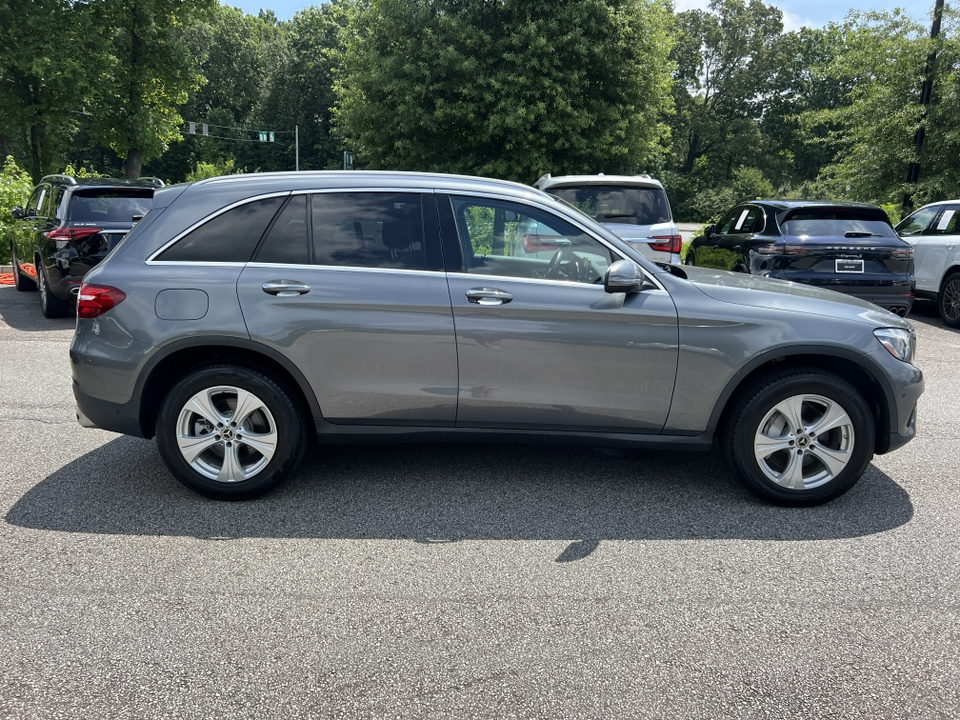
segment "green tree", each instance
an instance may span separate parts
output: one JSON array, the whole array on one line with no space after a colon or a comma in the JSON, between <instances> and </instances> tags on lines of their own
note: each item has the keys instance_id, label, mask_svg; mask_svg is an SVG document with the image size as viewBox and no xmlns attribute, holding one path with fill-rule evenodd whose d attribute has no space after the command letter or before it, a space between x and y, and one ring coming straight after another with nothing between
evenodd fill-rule
<instances>
[{"instance_id":1,"label":"green tree","mask_svg":"<svg viewBox=\"0 0 960 720\"><path fill-rule=\"evenodd\" d=\"M125 177L138 178L144 160L159 155L172 142L179 140L182 119L177 109L187 101L189 91L199 86L203 78L195 71L196 61L184 39L182 28L194 22L214 5L213 0L90 0L98 26L105 29L107 33L99 61L100 70L91 104L95 130L101 140L125 159Z\"/></svg>"},{"instance_id":2,"label":"green tree","mask_svg":"<svg viewBox=\"0 0 960 720\"><path fill-rule=\"evenodd\" d=\"M671 56L676 64L674 95L677 111L673 124L675 166L683 173L691 173L701 157L707 156L725 177L730 178L733 168L755 157L760 138L758 122L767 106L777 65L776 43L782 32L781 10L757 0L711 0L709 11L691 10L677 15L678 41Z\"/></svg>"},{"instance_id":3,"label":"green tree","mask_svg":"<svg viewBox=\"0 0 960 720\"><path fill-rule=\"evenodd\" d=\"M59 155L74 132L84 106L85 93L90 88L96 65L90 58L95 57L98 35L92 32L92 19L85 3L68 0L1 0L0 5L0 106L0 156L17 154L35 181L59 164ZM71 48L69 52L56 52L59 47Z\"/></svg>"},{"instance_id":4,"label":"green tree","mask_svg":"<svg viewBox=\"0 0 960 720\"><path fill-rule=\"evenodd\" d=\"M633 172L657 158L666 133L660 114L668 107L670 84L671 10L666 0L372 0L352 4L337 91L335 121L348 146L367 167L473 173L530 182L543 172Z\"/></svg>"},{"instance_id":5,"label":"green tree","mask_svg":"<svg viewBox=\"0 0 960 720\"><path fill-rule=\"evenodd\" d=\"M850 14L845 22L832 28L841 40L842 51L817 70L827 79L848 83L846 102L839 107L810 110L801 116L802 126L811 134L820 133L821 142L831 145L837 158L821 171L817 181L833 196L879 203L897 203L913 192L918 203L960 194L960 170L956 161L960 151L957 116L960 82L960 40L957 36L957 16L948 10L940 38L931 41L924 26L907 18L900 10L889 13ZM926 62L934 51L934 96L926 109L920 100ZM921 165L921 182L915 187L906 185L907 166L917 159ZM913 140L922 123L927 131L922 156L918 154Z\"/></svg>"}]
</instances>

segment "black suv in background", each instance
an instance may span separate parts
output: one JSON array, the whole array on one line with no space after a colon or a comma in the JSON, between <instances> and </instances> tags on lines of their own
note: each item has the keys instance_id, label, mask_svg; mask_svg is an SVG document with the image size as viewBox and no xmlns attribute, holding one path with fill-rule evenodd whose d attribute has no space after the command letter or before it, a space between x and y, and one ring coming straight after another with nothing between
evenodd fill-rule
<instances>
[{"instance_id":1,"label":"black suv in background","mask_svg":"<svg viewBox=\"0 0 960 720\"><path fill-rule=\"evenodd\" d=\"M44 177L33 191L25 207L13 207L12 214L17 221L10 237L12 265L16 288L22 291L39 289L42 313L48 318L63 317L72 312L71 302L79 290L84 275L110 251L151 208L154 190L164 184L156 178L142 178L134 181L112 178L93 178L77 179L67 175L50 175Z\"/></svg>"},{"instance_id":2,"label":"black suv in background","mask_svg":"<svg viewBox=\"0 0 960 720\"><path fill-rule=\"evenodd\" d=\"M755 200L736 206L692 241L685 260L686 264L733 271L802 283L853 295L903 316L910 311L914 298L914 248L898 236L885 212L879 207L861 203L800 200Z\"/></svg>"}]
</instances>

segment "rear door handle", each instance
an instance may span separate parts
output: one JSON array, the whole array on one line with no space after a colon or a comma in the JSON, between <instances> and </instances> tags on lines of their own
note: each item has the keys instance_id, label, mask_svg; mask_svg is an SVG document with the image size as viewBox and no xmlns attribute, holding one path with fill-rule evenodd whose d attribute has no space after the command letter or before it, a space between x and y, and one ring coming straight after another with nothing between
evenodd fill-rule
<instances>
[{"instance_id":1,"label":"rear door handle","mask_svg":"<svg viewBox=\"0 0 960 720\"><path fill-rule=\"evenodd\" d=\"M486 306L500 305L508 303L514 299L512 295L504 291L491 288L472 288L466 292L466 296L469 302Z\"/></svg>"},{"instance_id":2,"label":"rear door handle","mask_svg":"<svg viewBox=\"0 0 960 720\"><path fill-rule=\"evenodd\" d=\"M269 281L263 284L262 288L265 293L281 297L287 297L306 294L311 290L309 285L297 281L280 279Z\"/></svg>"}]
</instances>

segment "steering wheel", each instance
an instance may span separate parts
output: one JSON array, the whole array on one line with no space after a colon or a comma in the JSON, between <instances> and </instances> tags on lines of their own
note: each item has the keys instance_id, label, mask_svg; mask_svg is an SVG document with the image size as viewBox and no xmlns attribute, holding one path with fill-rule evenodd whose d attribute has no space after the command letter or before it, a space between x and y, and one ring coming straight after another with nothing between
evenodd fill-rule
<instances>
[{"instance_id":1,"label":"steering wheel","mask_svg":"<svg viewBox=\"0 0 960 720\"><path fill-rule=\"evenodd\" d=\"M568 246L561 246L552 256L544 273L544 278L555 279L565 279L569 276L569 272L564 268L564 264L568 264L572 261L575 261L575 257L567 257L572 255L572 249Z\"/></svg>"}]
</instances>

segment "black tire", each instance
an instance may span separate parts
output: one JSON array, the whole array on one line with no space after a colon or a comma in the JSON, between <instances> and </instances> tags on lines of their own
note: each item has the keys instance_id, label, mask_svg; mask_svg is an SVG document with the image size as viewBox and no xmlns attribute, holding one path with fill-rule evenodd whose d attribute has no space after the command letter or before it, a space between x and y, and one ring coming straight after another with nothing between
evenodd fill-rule
<instances>
[{"instance_id":1,"label":"black tire","mask_svg":"<svg viewBox=\"0 0 960 720\"><path fill-rule=\"evenodd\" d=\"M22 292L29 291L35 291L37 287L36 283L31 279L24 276L20 270L18 260L16 256L14 243L11 241L10 245L11 249L11 257L12 273L14 277L14 283L17 290Z\"/></svg>"},{"instance_id":2,"label":"black tire","mask_svg":"<svg viewBox=\"0 0 960 720\"><path fill-rule=\"evenodd\" d=\"M945 324L952 328L960 328L960 271L953 271L945 280L938 295L938 309L941 317Z\"/></svg>"},{"instance_id":3,"label":"black tire","mask_svg":"<svg viewBox=\"0 0 960 720\"><path fill-rule=\"evenodd\" d=\"M244 500L261 496L279 485L294 469L300 461L306 448L306 425L291 394L269 376L245 367L229 365L215 365L194 370L180 380L165 397L157 419L157 443L162 458L173 475L184 485L197 493L219 500ZM239 402L243 415L238 421L233 420Z\"/></svg>"},{"instance_id":4,"label":"black tire","mask_svg":"<svg viewBox=\"0 0 960 720\"><path fill-rule=\"evenodd\" d=\"M725 458L749 490L757 496L774 504L793 507L818 505L834 499L848 491L862 476L872 459L875 440L874 418L865 400L850 383L826 371L811 368L779 371L764 376L748 387L734 402L721 438Z\"/></svg>"},{"instance_id":5,"label":"black tire","mask_svg":"<svg viewBox=\"0 0 960 720\"><path fill-rule=\"evenodd\" d=\"M696 266L695 255L692 248L689 248L684 259L684 265L692 266Z\"/></svg>"},{"instance_id":6,"label":"black tire","mask_svg":"<svg viewBox=\"0 0 960 720\"><path fill-rule=\"evenodd\" d=\"M72 309L70 302L63 300L55 295L50 289L44 266L38 262L36 266L38 290L40 294L41 310L44 316L51 319L66 317L70 314Z\"/></svg>"}]
</instances>

